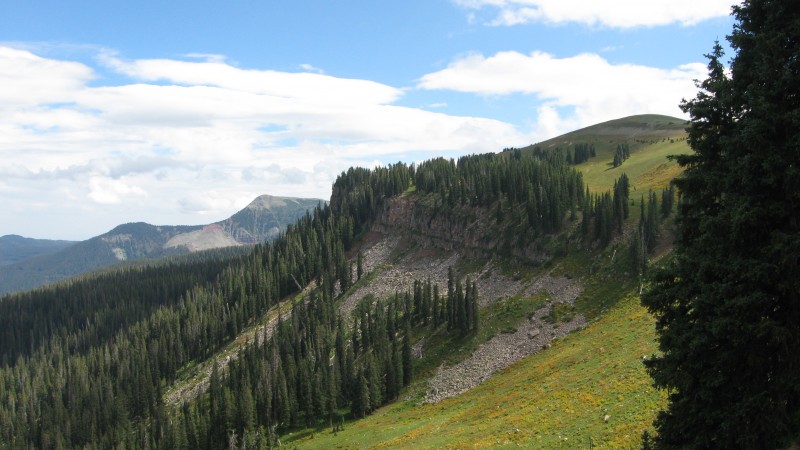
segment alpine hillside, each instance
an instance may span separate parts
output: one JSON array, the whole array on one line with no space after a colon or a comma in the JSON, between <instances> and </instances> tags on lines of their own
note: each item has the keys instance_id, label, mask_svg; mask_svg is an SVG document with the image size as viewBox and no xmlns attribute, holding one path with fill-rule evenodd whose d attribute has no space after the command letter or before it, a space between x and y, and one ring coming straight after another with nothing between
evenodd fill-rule
<instances>
[{"instance_id":1,"label":"alpine hillside","mask_svg":"<svg viewBox=\"0 0 800 450\"><path fill-rule=\"evenodd\" d=\"M637 448L664 400L651 386L641 361L654 351L653 320L636 301L650 260L669 251L675 193L668 182L675 165L656 154L688 152L680 119L636 115L522 149L374 168L350 168L333 185L331 199L298 219L273 241L255 245L248 253L155 265L126 266L0 299L0 396L14 400L0 407L0 441L43 448L71 447L200 448L297 446L309 448L559 446Z\"/></svg>"}]
</instances>

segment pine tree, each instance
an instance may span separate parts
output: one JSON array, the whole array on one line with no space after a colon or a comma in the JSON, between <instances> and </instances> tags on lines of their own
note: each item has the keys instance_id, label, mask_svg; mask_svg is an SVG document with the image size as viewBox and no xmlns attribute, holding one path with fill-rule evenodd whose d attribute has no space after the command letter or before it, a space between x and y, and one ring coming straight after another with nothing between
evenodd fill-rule
<instances>
[{"instance_id":1,"label":"pine tree","mask_svg":"<svg viewBox=\"0 0 800 450\"><path fill-rule=\"evenodd\" d=\"M456 313L457 311L455 303L455 277L454 272L452 267L448 267L448 282L447 305L446 309L447 323L447 329L450 330L455 326L456 320Z\"/></svg>"},{"instance_id":2,"label":"pine tree","mask_svg":"<svg viewBox=\"0 0 800 450\"><path fill-rule=\"evenodd\" d=\"M698 85L700 93L681 107L691 115L688 141L695 153L676 158L686 171L676 182L683 198L678 210L674 261L657 272L653 285L641 301L656 316L661 354L648 364L656 385L669 390L669 406L657 417L654 443L657 448L787 448L800 437L800 291L800 165L800 72L799 68L800 12L796 1L749 0L734 8L736 23L728 39L735 53L728 76L721 60L723 48L717 43L709 56L709 77Z\"/></svg>"},{"instance_id":3,"label":"pine tree","mask_svg":"<svg viewBox=\"0 0 800 450\"><path fill-rule=\"evenodd\" d=\"M360 418L365 416L369 411L370 401L371 403L370 395L369 384L365 376L363 368L359 370L355 380L354 394L351 400L351 410L353 415Z\"/></svg>"},{"instance_id":4,"label":"pine tree","mask_svg":"<svg viewBox=\"0 0 800 450\"><path fill-rule=\"evenodd\" d=\"M239 424L238 428L245 430L254 430L256 422L255 401L254 403L252 386L250 384L248 379L247 381L242 387L237 399L239 403L238 408L239 416L238 420Z\"/></svg>"},{"instance_id":5,"label":"pine tree","mask_svg":"<svg viewBox=\"0 0 800 450\"><path fill-rule=\"evenodd\" d=\"M357 280L361 280L362 275L364 270L363 265L363 253L360 249L357 255Z\"/></svg>"},{"instance_id":6,"label":"pine tree","mask_svg":"<svg viewBox=\"0 0 800 450\"><path fill-rule=\"evenodd\" d=\"M464 301L465 305L466 315L465 325L465 329L470 332L472 331L472 324L474 320L475 310L474 311L475 304L472 297L473 293L472 289L473 283L469 277L467 277L466 284L466 292Z\"/></svg>"},{"instance_id":7,"label":"pine tree","mask_svg":"<svg viewBox=\"0 0 800 450\"><path fill-rule=\"evenodd\" d=\"M224 423L224 396L219 367L217 360L215 359L210 376L209 387L210 415L213 422L217 424ZM224 438L224 425L215 427L209 430L210 434L210 440L213 442L222 442Z\"/></svg>"},{"instance_id":8,"label":"pine tree","mask_svg":"<svg viewBox=\"0 0 800 450\"><path fill-rule=\"evenodd\" d=\"M457 313L456 314L456 326L460 331L462 335L466 335L468 331L468 327L469 323L467 317L467 311L465 298L462 284L460 278L456 283L456 290L455 301Z\"/></svg>"},{"instance_id":9,"label":"pine tree","mask_svg":"<svg viewBox=\"0 0 800 450\"><path fill-rule=\"evenodd\" d=\"M407 386L411 381L413 373L412 358L412 352L410 340L411 339L410 335L411 331L409 322L406 320L405 322L402 345L402 362L403 382L403 386Z\"/></svg>"},{"instance_id":10,"label":"pine tree","mask_svg":"<svg viewBox=\"0 0 800 450\"><path fill-rule=\"evenodd\" d=\"M435 320L434 325L437 327L444 321L445 307L440 296L438 284L434 286L433 290L434 312L434 316Z\"/></svg>"},{"instance_id":11,"label":"pine tree","mask_svg":"<svg viewBox=\"0 0 800 450\"><path fill-rule=\"evenodd\" d=\"M379 368L383 364L378 364L374 356L374 353L371 352L366 354L366 359L365 374L368 384L369 395L370 401L368 411L369 413L382 405L383 401L382 393L383 391L382 374Z\"/></svg>"},{"instance_id":12,"label":"pine tree","mask_svg":"<svg viewBox=\"0 0 800 450\"><path fill-rule=\"evenodd\" d=\"M431 283L429 278L423 285L422 300L422 316L423 324L427 326L428 324L429 317L431 314L432 302L432 298Z\"/></svg>"},{"instance_id":13,"label":"pine tree","mask_svg":"<svg viewBox=\"0 0 800 450\"><path fill-rule=\"evenodd\" d=\"M479 329L479 322L480 318L477 284L473 280L471 291L471 307L472 311L471 324L471 330L472 334L477 334Z\"/></svg>"}]
</instances>

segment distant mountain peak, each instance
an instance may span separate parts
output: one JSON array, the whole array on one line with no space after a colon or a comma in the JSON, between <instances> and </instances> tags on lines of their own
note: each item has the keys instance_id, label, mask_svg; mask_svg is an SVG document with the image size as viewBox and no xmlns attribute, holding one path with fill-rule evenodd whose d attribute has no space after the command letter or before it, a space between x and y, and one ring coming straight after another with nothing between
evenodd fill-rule
<instances>
[{"instance_id":1,"label":"distant mountain peak","mask_svg":"<svg viewBox=\"0 0 800 450\"><path fill-rule=\"evenodd\" d=\"M54 281L127 260L159 257L216 248L260 243L277 237L288 224L292 224L325 200L261 195L255 199L246 207L227 219L207 225L153 225L143 222L133 222L121 224L104 234L79 243L65 242L56 248L41 250L37 253L27 249L17 250L18 247L51 246L49 241L36 242L31 239L14 236L0 237L0 263L9 268L0 272L0 294L17 290L29 289L50 281ZM35 261L30 256L38 256Z\"/></svg>"},{"instance_id":2,"label":"distant mountain peak","mask_svg":"<svg viewBox=\"0 0 800 450\"><path fill-rule=\"evenodd\" d=\"M306 202L310 199L304 199L292 197L273 196L271 195L265 194L259 196L246 206L246 209L270 209L276 207L281 207L285 206L289 203L298 204L302 202Z\"/></svg>"},{"instance_id":3,"label":"distant mountain peak","mask_svg":"<svg viewBox=\"0 0 800 450\"><path fill-rule=\"evenodd\" d=\"M237 241L244 244L254 244L277 237L287 223L293 223L309 211L325 200L265 195L261 195L255 199L247 206L229 218L218 223Z\"/></svg>"}]
</instances>

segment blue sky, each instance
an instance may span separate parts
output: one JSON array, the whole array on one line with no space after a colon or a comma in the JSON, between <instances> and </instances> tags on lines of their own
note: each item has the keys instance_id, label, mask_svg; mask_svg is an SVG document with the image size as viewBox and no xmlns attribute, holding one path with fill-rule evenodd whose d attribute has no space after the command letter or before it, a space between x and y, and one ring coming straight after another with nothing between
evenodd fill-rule
<instances>
[{"instance_id":1,"label":"blue sky","mask_svg":"<svg viewBox=\"0 0 800 450\"><path fill-rule=\"evenodd\" d=\"M533 143L587 125L632 114L657 113L680 116L679 101L696 93L692 81L705 76L705 58L717 38L723 42L732 25L729 2L713 0L588 1L552 0L270 1L262 0L137 2L4 0L0 10L0 233L44 238L87 239L123 222L142 221L157 224L197 224L222 220L261 194L327 198L336 175L349 167L486 152Z\"/></svg>"}]
</instances>

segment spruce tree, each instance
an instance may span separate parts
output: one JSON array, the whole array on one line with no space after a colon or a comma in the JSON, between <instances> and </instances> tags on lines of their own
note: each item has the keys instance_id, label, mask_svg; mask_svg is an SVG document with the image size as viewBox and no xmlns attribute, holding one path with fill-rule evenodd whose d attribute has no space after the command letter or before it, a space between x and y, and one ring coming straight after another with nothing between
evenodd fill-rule
<instances>
[{"instance_id":1,"label":"spruce tree","mask_svg":"<svg viewBox=\"0 0 800 450\"><path fill-rule=\"evenodd\" d=\"M456 315L456 326L461 332L462 336L467 334L469 322L468 323L467 314L466 301L461 280L457 280L456 285L456 289L455 302L457 314Z\"/></svg>"},{"instance_id":2,"label":"spruce tree","mask_svg":"<svg viewBox=\"0 0 800 450\"><path fill-rule=\"evenodd\" d=\"M800 31L800 9L795 1L748 0L733 8L736 24L728 39L735 52L728 75L722 61L722 48L718 43L709 57L709 77L698 85L701 92L681 106L691 117L688 141L695 153L676 158L686 171L676 182L684 200L679 204L674 259L657 273L653 284L641 301L656 316L661 354L647 364L656 384L669 391L669 406L656 418L656 448L786 448L800 437L800 241Z\"/></svg>"},{"instance_id":3,"label":"spruce tree","mask_svg":"<svg viewBox=\"0 0 800 450\"><path fill-rule=\"evenodd\" d=\"M477 284L473 280L471 290L471 307L472 311L471 322L471 331L474 335L478 333L479 325L479 314L480 316L479 307Z\"/></svg>"},{"instance_id":4,"label":"spruce tree","mask_svg":"<svg viewBox=\"0 0 800 450\"><path fill-rule=\"evenodd\" d=\"M402 345L402 361L403 385L406 386L411 382L413 374L412 349L410 341L411 337L410 325L407 319L405 322Z\"/></svg>"},{"instance_id":5,"label":"spruce tree","mask_svg":"<svg viewBox=\"0 0 800 450\"><path fill-rule=\"evenodd\" d=\"M473 283L469 277L467 277L466 284L465 289L466 287L465 299L464 299L466 314L466 319L464 327L466 331L472 331L472 324L474 319L475 309L474 311L475 304L472 297L473 293L472 289Z\"/></svg>"},{"instance_id":6,"label":"spruce tree","mask_svg":"<svg viewBox=\"0 0 800 450\"><path fill-rule=\"evenodd\" d=\"M360 249L357 255L357 280L360 280L362 276L364 271L363 262L363 253Z\"/></svg>"},{"instance_id":7,"label":"spruce tree","mask_svg":"<svg viewBox=\"0 0 800 450\"><path fill-rule=\"evenodd\" d=\"M354 394L351 400L351 411L353 415L358 418L365 417L369 410L371 401L370 396L369 384L365 376L363 368L359 370L355 380Z\"/></svg>"}]
</instances>

